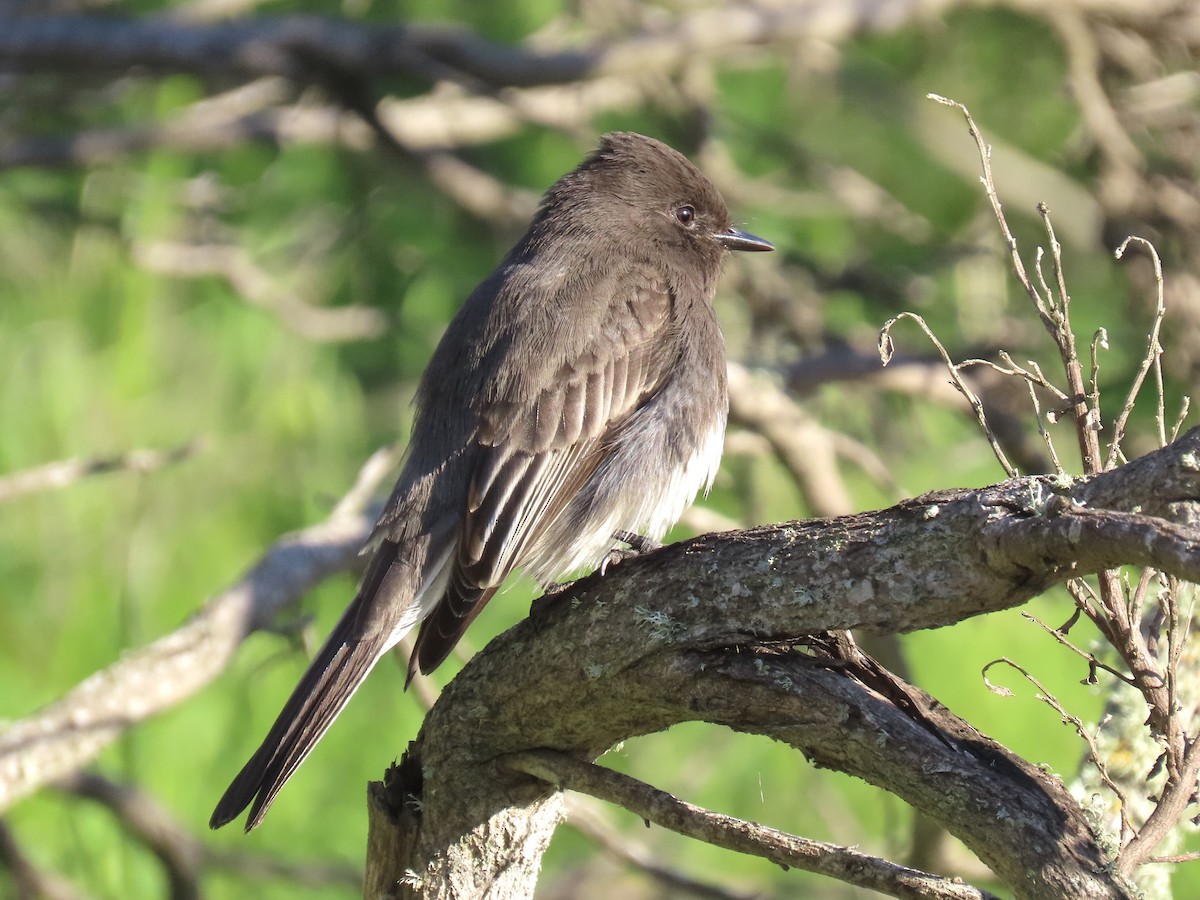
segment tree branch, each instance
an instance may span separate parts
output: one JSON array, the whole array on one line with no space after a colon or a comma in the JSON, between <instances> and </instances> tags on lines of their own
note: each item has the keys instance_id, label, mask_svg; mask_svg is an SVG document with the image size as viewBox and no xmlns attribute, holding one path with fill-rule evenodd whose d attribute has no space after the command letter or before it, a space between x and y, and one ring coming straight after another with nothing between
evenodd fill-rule
<instances>
[{"instance_id":1,"label":"tree branch","mask_svg":"<svg viewBox=\"0 0 1200 900\"><path fill-rule=\"evenodd\" d=\"M539 603L532 616L489 644L445 690L388 789L375 793L367 884L386 885L392 873L409 871L425 896L478 895L503 882L510 891L542 851L561 815L561 802L543 786L507 776L495 760L506 754L550 747L589 762L620 740L696 719L774 738L797 748L817 764L852 774L892 791L960 837L1019 897L1131 897L1097 846L1085 816L1060 783L987 738L913 688L900 686L912 709L903 709L866 686L854 672L787 649L807 636L846 627L888 634L938 626L1024 603L1052 584L1128 561L1146 563L1184 578L1200 579L1200 428L1172 445L1126 466L1073 483L1026 477L981 490L939 491L878 512L699 537L623 563ZM466 871L455 850L489 841L489 862ZM404 832L405 857L386 859L382 849Z\"/></svg>"},{"instance_id":2,"label":"tree branch","mask_svg":"<svg viewBox=\"0 0 1200 900\"><path fill-rule=\"evenodd\" d=\"M366 538L374 518L362 509L377 484L396 465L395 450L378 451L365 464L356 483L325 521L279 539L241 579L214 597L184 626L90 676L59 700L31 716L8 725L0 735L0 811L45 784L60 780L81 767L133 725L183 701L220 675L245 637L270 623L277 614L325 578L349 567Z\"/></svg>"},{"instance_id":3,"label":"tree branch","mask_svg":"<svg viewBox=\"0 0 1200 900\"><path fill-rule=\"evenodd\" d=\"M67 459L49 463L6 475L0 477L0 504L21 496L43 491L67 487L87 477L115 472L127 472L148 473L187 459L203 448L203 441L193 441L170 450L136 449L115 456Z\"/></svg>"},{"instance_id":4,"label":"tree branch","mask_svg":"<svg viewBox=\"0 0 1200 900\"><path fill-rule=\"evenodd\" d=\"M0 818L0 870L8 870L18 898L32 897L38 900L85 900L85 896L63 877L54 872L41 869L26 856L6 823Z\"/></svg>"},{"instance_id":5,"label":"tree branch","mask_svg":"<svg viewBox=\"0 0 1200 900\"><path fill-rule=\"evenodd\" d=\"M141 842L161 863L166 877L168 897L172 900L198 900L202 895L200 884L201 867L204 857L202 845L145 792L131 785L118 783L96 773L75 772L59 783L58 787L79 797L95 801L107 807L120 822L123 828Z\"/></svg>"},{"instance_id":6,"label":"tree branch","mask_svg":"<svg viewBox=\"0 0 1200 900\"><path fill-rule=\"evenodd\" d=\"M954 881L889 862L849 848L806 839L771 828L703 809L626 775L552 751L529 751L502 758L501 764L564 789L585 793L625 808L646 820L688 837L728 849L762 857L783 867L792 867L827 875L842 881L899 898L945 898L949 900L997 900L994 895Z\"/></svg>"},{"instance_id":7,"label":"tree branch","mask_svg":"<svg viewBox=\"0 0 1200 900\"><path fill-rule=\"evenodd\" d=\"M592 798L576 794L567 796L567 817L564 824L599 846L612 857L659 883L667 891L708 900L760 900L762 895L756 891L727 887L699 879L687 873L684 868L673 868L656 852L632 834L624 832L612 820L611 810Z\"/></svg>"},{"instance_id":8,"label":"tree branch","mask_svg":"<svg viewBox=\"0 0 1200 900\"><path fill-rule=\"evenodd\" d=\"M78 16L53 19L9 18L0 32L0 63L9 69L70 72L121 71L136 67L207 74L279 75L306 83L323 69L354 73L363 78L410 75L441 80L465 80L494 87L525 87L564 83L609 75L674 70L691 63L697 54L712 55L756 45L790 43L802 38L838 39L862 29L885 27L909 15L913 0L885 0L881 3L838 4L839 16L830 16L822 4L752 8L736 5L701 10L619 40L602 41L576 49L545 51L493 43L466 29L423 24L367 25L313 16L266 17L209 24L187 23L168 18L122 19Z\"/></svg>"}]
</instances>

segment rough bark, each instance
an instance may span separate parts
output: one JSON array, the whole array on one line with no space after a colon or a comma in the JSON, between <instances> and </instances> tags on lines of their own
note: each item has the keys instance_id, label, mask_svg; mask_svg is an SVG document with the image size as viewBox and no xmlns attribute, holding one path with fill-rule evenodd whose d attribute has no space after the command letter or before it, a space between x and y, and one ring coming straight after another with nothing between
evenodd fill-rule
<instances>
[{"instance_id":1,"label":"rough bark","mask_svg":"<svg viewBox=\"0 0 1200 900\"><path fill-rule=\"evenodd\" d=\"M529 897L543 848L562 814L552 787L504 767L506 754L549 747L591 761L621 740L696 719L775 738L796 748L818 765L854 774L901 797L957 834L1020 898L1129 897L1131 889L1110 873L1079 808L1059 783L911 688L919 713L906 711L844 670L792 648L806 637L838 628L893 633L936 627L1022 604L1056 582L1122 564L1148 564L1191 581L1200 580L1200 432L1198 428L1163 450L1084 482L1025 477L978 490L942 490L875 513L783 524L694 539L627 562L537 604L529 618L495 640L448 686L407 755L410 777L398 793L409 796L404 858L386 859L400 844L373 843L367 872L382 897L386 889L370 873L408 871L414 897Z\"/></svg>"}]
</instances>

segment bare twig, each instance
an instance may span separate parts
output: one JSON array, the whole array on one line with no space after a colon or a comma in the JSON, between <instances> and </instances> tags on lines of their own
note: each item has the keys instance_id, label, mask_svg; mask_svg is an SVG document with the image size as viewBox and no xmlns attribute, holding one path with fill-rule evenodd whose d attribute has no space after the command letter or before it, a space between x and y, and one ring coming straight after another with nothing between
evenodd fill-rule
<instances>
[{"instance_id":1,"label":"bare twig","mask_svg":"<svg viewBox=\"0 0 1200 900\"><path fill-rule=\"evenodd\" d=\"M1039 291L1029 277L997 194L992 174L990 149L965 105L937 94L928 94L929 99L958 109L967 121L969 133L975 141L982 166L981 180L1008 249L1013 271L1033 304L1045 328L1057 344L1068 379L1068 393L1072 406L1077 437L1085 472L1090 474L1100 470L1101 464L1097 431L1098 413L1090 406L1074 344L1074 336L1069 323L1069 295L1066 289L1062 266L1061 248L1054 234L1047 208L1043 202L1037 206L1050 240L1058 291L1057 304L1052 293L1042 278L1043 291ZM1042 277L1040 264L1037 269L1038 277Z\"/></svg>"},{"instance_id":2,"label":"bare twig","mask_svg":"<svg viewBox=\"0 0 1200 900\"><path fill-rule=\"evenodd\" d=\"M1161 358L1163 350L1159 339L1163 320L1165 316L1164 283L1161 260L1155 246L1143 238L1131 236L1125 239L1115 252L1115 257L1122 260L1131 243L1136 243L1142 246L1150 256L1154 267L1156 290L1155 315L1148 338L1147 349L1113 429L1106 466L1111 467L1126 458L1120 447L1126 425L1144 381L1151 369L1155 371L1158 390L1158 408L1159 445L1163 446L1167 441L1161 371Z\"/></svg>"},{"instance_id":3,"label":"bare twig","mask_svg":"<svg viewBox=\"0 0 1200 900\"><path fill-rule=\"evenodd\" d=\"M967 122L969 133L975 141L983 167L981 181L996 218L1000 226L1004 240L1010 256L1010 260L1020 282L1049 330L1052 326L1051 313L1046 301L1030 281L1019 253L1016 240L1010 229L997 193L991 171L991 151L965 105L936 93L930 93L926 97L940 104L957 108L964 116Z\"/></svg>"},{"instance_id":4,"label":"bare twig","mask_svg":"<svg viewBox=\"0 0 1200 900\"><path fill-rule=\"evenodd\" d=\"M509 755L503 760L507 766L563 788L585 793L627 809L644 819L694 839L768 859L780 865L812 871L898 898L953 898L989 900L993 895L953 880L907 868L852 849L805 839L775 829L700 808L626 775L552 751L532 751Z\"/></svg>"},{"instance_id":5,"label":"bare twig","mask_svg":"<svg viewBox=\"0 0 1200 900\"><path fill-rule=\"evenodd\" d=\"M128 655L83 681L61 699L25 719L10 724L0 735L0 810L47 783L61 779L95 757L97 753L133 725L186 699L220 674L247 635L264 626L321 580L351 565L368 534L373 517L360 508L378 482L395 465L395 450L380 450L369 459L351 493L354 501L338 505L327 520L279 539L243 577L212 599L183 627Z\"/></svg>"},{"instance_id":6,"label":"bare twig","mask_svg":"<svg viewBox=\"0 0 1200 900\"><path fill-rule=\"evenodd\" d=\"M115 472L149 473L189 458L204 449L204 440L196 440L169 450L136 449L116 456L69 459L46 464L0 477L0 503L33 493L70 486L90 476Z\"/></svg>"},{"instance_id":7,"label":"bare twig","mask_svg":"<svg viewBox=\"0 0 1200 900\"><path fill-rule=\"evenodd\" d=\"M1018 473L1015 467L1009 462L989 424L980 398L967 384L961 373L962 366L953 362L948 352L934 334L923 318L915 313L905 312L888 320L881 329L879 340L880 357L886 366L895 352L891 337L891 330L898 321L905 319L914 321L938 351L949 373L954 385L968 401L997 459L1009 477L1015 477Z\"/></svg>"},{"instance_id":8,"label":"bare twig","mask_svg":"<svg viewBox=\"0 0 1200 900\"><path fill-rule=\"evenodd\" d=\"M1171 431L1170 438L1171 441L1176 440L1185 420L1187 419L1190 409L1190 397L1184 396L1181 402L1180 411Z\"/></svg>"},{"instance_id":9,"label":"bare twig","mask_svg":"<svg viewBox=\"0 0 1200 900\"><path fill-rule=\"evenodd\" d=\"M1031 614L1022 612L1022 617L1036 624L1057 641L1080 657L1088 662L1089 667L1107 672L1128 685L1135 686L1135 681L1130 676L1098 658L1093 654L1078 647L1066 637L1065 633L1061 630L1050 627Z\"/></svg>"},{"instance_id":10,"label":"bare twig","mask_svg":"<svg viewBox=\"0 0 1200 900\"><path fill-rule=\"evenodd\" d=\"M1094 332L1090 347L1090 384L1089 401L1093 407L1098 409L1100 396L1099 381L1100 364L1099 359L1099 351L1109 349L1107 329L1101 327Z\"/></svg>"},{"instance_id":11,"label":"bare twig","mask_svg":"<svg viewBox=\"0 0 1200 900\"><path fill-rule=\"evenodd\" d=\"M150 850L164 867L170 900L197 900L202 894L199 882L203 858L200 842L189 833L159 804L145 792L131 785L117 783L96 773L75 772L58 783L58 787L72 794L101 803L111 811L125 829Z\"/></svg>"},{"instance_id":12,"label":"bare twig","mask_svg":"<svg viewBox=\"0 0 1200 900\"><path fill-rule=\"evenodd\" d=\"M989 368L1001 375L1020 378L1030 385L1041 388L1049 392L1057 399L1064 402L1068 400L1067 395L1046 378L1040 367L1036 362L1030 361L1027 368L1017 365L1007 351L1000 350L998 354L1004 366L987 359L968 359L958 364L960 368L977 367Z\"/></svg>"},{"instance_id":13,"label":"bare twig","mask_svg":"<svg viewBox=\"0 0 1200 900\"><path fill-rule=\"evenodd\" d=\"M739 891L699 879L664 864L653 851L642 843L621 832L610 820L608 809L589 797L581 795L572 795L567 798L567 824L597 844L614 857L648 876L672 891L709 900L754 900L762 895L755 892Z\"/></svg>"},{"instance_id":14,"label":"bare twig","mask_svg":"<svg viewBox=\"0 0 1200 900\"><path fill-rule=\"evenodd\" d=\"M138 263L148 270L178 277L218 276L225 279L236 293L251 304L267 310L298 335L310 340L324 342L343 342L372 339L383 333L387 325L385 317L379 310L364 306L322 307L302 300L279 285L273 277L252 261L245 250L236 246L190 244L164 241L135 245L134 256Z\"/></svg>"},{"instance_id":15,"label":"bare twig","mask_svg":"<svg viewBox=\"0 0 1200 900\"><path fill-rule=\"evenodd\" d=\"M1103 616L1099 608L1099 598L1094 589L1084 579L1071 579L1066 585L1068 592L1077 605L1077 609L1085 613L1094 621Z\"/></svg>"},{"instance_id":16,"label":"bare twig","mask_svg":"<svg viewBox=\"0 0 1200 900\"><path fill-rule=\"evenodd\" d=\"M1049 239L1058 295L1052 318L1053 325L1047 324L1048 329L1058 348L1068 383L1068 388L1084 473L1091 474L1101 471L1103 464L1099 446L1098 432L1101 426L1099 410L1088 401L1091 395L1086 388L1076 347L1074 331L1070 319L1070 296L1066 286L1061 247L1055 233L1046 203L1039 203L1037 210L1042 219Z\"/></svg>"},{"instance_id":17,"label":"bare twig","mask_svg":"<svg viewBox=\"0 0 1200 900\"><path fill-rule=\"evenodd\" d=\"M1146 860L1147 864L1178 863L1182 863L1200 860L1200 851L1167 856L1153 856Z\"/></svg>"},{"instance_id":18,"label":"bare twig","mask_svg":"<svg viewBox=\"0 0 1200 900\"><path fill-rule=\"evenodd\" d=\"M84 900L85 896L63 877L54 872L42 869L27 857L5 820L0 819L0 868L9 872L18 898L33 898L37 900Z\"/></svg>"},{"instance_id":19,"label":"bare twig","mask_svg":"<svg viewBox=\"0 0 1200 900\"><path fill-rule=\"evenodd\" d=\"M1060 475L1065 474L1065 470L1058 455L1052 438L1045 424L1036 392L1032 383L1026 381L1025 383L1033 409L1039 434L1042 438L1049 454L1056 473Z\"/></svg>"},{"instance_id":20,"label":"bare twig","mask_svg":"<svg viewBox=\"0 0 1200 900\"><path fill-rule=\"evenodd\" d=\"M1119 805L1121 828L1120 840L1123 844L1127 836L1135 833L1127 814L1129 804L1125 793L1110 775L1106 761L1096 745L1095 739L1085 726L1080 718L1069 713L1059 699L1025 668L1005 656L988 663L981 672L988 689L1001 696L1013 696L1012 690L994 684L988 679L987 673L994 665L1006 665L1018 672L1039 692L1037 698L1049 706L1060 715L1064 723L1070 724L1088 747L1088 756L1104 784L1115 796Z\"/></svg>"}]
</instances>

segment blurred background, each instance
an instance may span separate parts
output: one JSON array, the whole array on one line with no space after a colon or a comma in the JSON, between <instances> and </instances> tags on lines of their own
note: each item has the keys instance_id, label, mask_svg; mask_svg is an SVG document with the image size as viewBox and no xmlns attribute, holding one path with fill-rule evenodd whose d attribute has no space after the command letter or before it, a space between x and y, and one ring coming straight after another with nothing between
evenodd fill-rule
<instances>
[{"instance_id":1,"label":"blurred background","mask_svg":"<svg viewBox=\"0 0 1200 900\"><path fill-rule=\"evenodd\" d=\"M1192 0L1061 0L1057 3L866 0L743 3L521 0L414 2L8 0L0 3L0 719L25 717L131 650L171 631L241 574L282 534L324 519L372 450L407 436L414 386L450 316L521 233L543 190L613 129L644 131L684 151L719 185L738 224L775 242L777 254L730 260L718 302L735 376L725 463L712 493L675 534L881 507L935 488L987 485L1005 476L928 342L912 326L897 326L897 360L882 370L875 347L881 324L904 309L924 315L954 358L1035 360L1054 379L1056 352L1010 272L1006 249L979 181L979 157L960 113L925 99L932 90L968 104L992 148L997 188L1028 264L1047 239L1034 205L1047 202L1062 250L1080 346L1107 329L1099 365L1105 423L1111 424L1141 360L1155 303L1153 272L1143 253L1118 264L1111 252L1128 233L1153 239L1165 262L1168 314L1164 335L1168 427L1200 367L1200 191L1195 180L1200 148L1200 14ZM223 676L167 713L135 726L98 758L94 772L138 791L190 840L187 861L167 864L109 808L79 787L44 790L3 812L0 896L15 896L14 859L38 868L54 897L354 897L365 849L364 787L417 735L424 709L396 666L381 665L251 837L205 824L217 797L263 735L356 584L352 571L325 581L273 632L252 635ZM893 797L755 738L693 724L625 743L602 761L698 804L814 838L847 844L987 885L980 863ZM915 682L986 733L1071 782L1084 750L1074 731L1013 676L992 673L1017 696L989 693L979 670L1000 655L1021 662L1085 723L1097 721L1112 685L1082 686L1088 668L1016 611L872 646ZM685 840L620 811L582 802L546 857L540 897L862 897L862 891ZM1006 451L1022 473L1053 471L1023 385L976 368L970 375ZM531 590L521 582L493 601L463 643L468 653L527 613ZM20 475L52 461L117 458L113 472L14 489ZM385 49L405 22L447 26L430 51L397 61ZM1073 610L1065 594L1048 594L1027 609L1053 627ZM1153 447L1153 404L1134 414L1130 451ZM1064 469L1080 472L1072 435L1057 439ZM700 882L690 886L631 860L638 856ZM1181 868L1176 895L1196 896L1200 880ZM303 40L273 44L304 13ZM462 663L454 658L430 680L443 685ZM198 876L171 882L172 864Z\"/></svg>"}]
</instances>

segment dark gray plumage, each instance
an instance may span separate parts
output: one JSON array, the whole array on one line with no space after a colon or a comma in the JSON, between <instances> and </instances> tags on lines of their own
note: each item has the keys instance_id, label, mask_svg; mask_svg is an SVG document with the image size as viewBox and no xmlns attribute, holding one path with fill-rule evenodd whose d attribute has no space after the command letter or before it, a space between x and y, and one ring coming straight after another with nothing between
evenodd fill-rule
<instances>
[{"instance_id":1,"label":"dark gray plumage","mask_svg":"<svg viewBox=\"0 0 1200 900\"><path fill-rule=\"evenodd\" d=\"M724 202L710 182L683 156L657 141L630 132L605 135L598 149L550 188L528 231L494 272L474 291L451 323L423 377L407 461L367 547L375 553L355 597L288 701L267 737L220 800L209 824L220 828L251 805L247 831L259 824L279 790L308 754L380 657L421 623L408 677L437 667L511 571L519 567L544 583L600 561L614 545L614 531L635 530L657 539L677 520L699 489L709 487L719 465L727 414L724 343L712 305L723 258L729 250L770 250L771 244L733 228Z\"/></svg>"}]
</instances>

